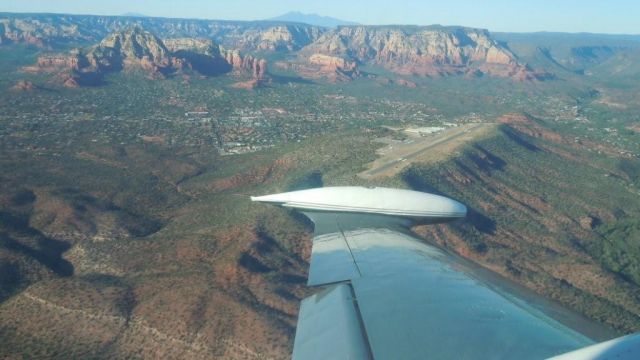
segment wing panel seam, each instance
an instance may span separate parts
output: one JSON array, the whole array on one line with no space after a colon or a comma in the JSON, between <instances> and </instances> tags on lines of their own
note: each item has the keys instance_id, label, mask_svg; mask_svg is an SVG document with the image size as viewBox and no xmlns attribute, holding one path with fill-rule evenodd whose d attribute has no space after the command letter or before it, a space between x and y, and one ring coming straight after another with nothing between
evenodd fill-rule
<instances>
[{"instance_id":1,"label":"wing panel seam","mask_svg":"<svg viewBox=\"0 0 640 360\"><path fill-rule=\"evenodd\" d=\"M361 272L358 264L353 254L353 252L349 243L336 217L336 222L337 226L346 245L353 262L359 276L362 277L362 273Z\"/></svg>"},{"instance_id":2,"label":"wing panel seam","mask_svg":"<svg viewBox=\"0 0 640 360\"><path fill-rule=\"evenodd\" d=\"M364 324L364 320L362 316L355 291L355 290L351 281L349 281L348 286L350 290L355 311L357 315L359 326L365 342L368 353L368 358L374 360L373 353L366 328Z\"/></svg>"}]
</instances>

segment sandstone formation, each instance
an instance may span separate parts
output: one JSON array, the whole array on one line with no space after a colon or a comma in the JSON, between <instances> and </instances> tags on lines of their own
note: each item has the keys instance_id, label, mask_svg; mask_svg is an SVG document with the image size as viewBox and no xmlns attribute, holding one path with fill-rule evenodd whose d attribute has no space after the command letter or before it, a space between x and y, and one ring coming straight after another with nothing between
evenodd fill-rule
<instances>
[{"instance_id":1,"label":"sandstone formation","mask_svg":"<svg viewBox=\"0 0 640 360\"><path fill-rule=\"evenodd\" d=\"M63 86L67 87L68 88L78 88L80 85L77 78L76 78L72 76L68 76L63 82Z\"/></svg>"},{"instance_id":2,"label":"sandstone formation","mask_svg":"<svg viewBox=\"0 0 640 360\"><path fill-rule=\"evenodd\" d=\"M239 51L235 50L223 50L223 55L226 60L232 67L236 71L246 71L250 72L255 79L264 79L266 71L267 65L266 60L256 58L250 55L242 56Z\"/></svg>"},{"instance_id":3,"label":"sandstone formation","mask_svg":"<svg viewBox=\"0 0 640 360\"><path fill-rule=\"evenodd\" d=\"M57 39L64 38L70 38L81 39L85 37L79 33L77 26L57 26L53 24L45 22L22 19L6 19L0 19L0 44L7 43L23 43L43 47Z\"/></svg>"},{"instance_id":4,"label":"sandstone formation","mask_svg":"<svg viewBox=\"0 0 640 360\"><path fill-rule=\"evenodd\" d=\"M516 80L542 80L552 77L549 73L534 70L518 59L507 47L493 39L487 30L460 27L424 26L343 26L332 30L309 25L272 22L226 22L210 20L165 19L97 16L89 17L66 15L54 16L31 14L0 18L0 44L18 42L47 47L70 41L78 43L96 42L103 38L99 45L84 54L89 65L82 65L83 57L43 58L39 68L51 68L67 61L66 68L84 67L119 68L143 67L152 78L163 77L172 72L193 70L208 75L215 75L231 71L251 73L255 77L264 78L265 61L249 56L239 58L239 52L298 52L298 60L277 64L311 78L326 78L332 81L345 81L359 76L360 72L353 66L368 65L383 67L399 75L434 77L456 75L469 77L490 76L510 78ZM145 29L168 40L164 42L144 31L137 34L126 35L132 28ZM335 56L336 60L319 59L318 55ZM136 48L127 45L127 40L142 47Z\"/></svg>"},{"instance_id":5,"label":"sandstone formation","mask_svg":"<svg viewBox=\"0 0 640 360\"><path fill-rule=\"evenodd\" d=\"M283 25L271 27L261 32L257 38L258 39L252 47L258 50L285 51L292 51L297 50L310 43L319 37L322 31L319 27L311 27L303 25ZM252 43L247 41L245 44L249 45Z\"/></svg>"},{"instance_id":6,"label":"sandstone formation","mask_svg":"<svg viewBox=\"0 0 640 360\"><path fill-rule=\"evenodd\" d=\"M404 79L398 79L394 81L396 84L410 88L416 88L417 86L418 85L414 82Z\"/></svg>"},{"instance_id":7,"label":"sandstone formation","mask_svg":"<svg viewBox=\"0 0 640 360\"><path fill-rule=\"evenodd\" d=\"M21 80L11 87L12 90L19 91L32 91L36 89L36 86L30 81L25 80Z\"/></svg>"},{"instance_id":8,"label":"sandstone formation","mask_svg":"<svg viewBox=\"0 0 640 360\"><path fill-rule=\"evenodd\" d=\"M104 74L116 71L132 71L143 70L149 78L158 79L182 71L196 71L204 75L217 75L233 71L240 74L246 73L257 79L265 79L267 65L264 59L241 55L238 50L223 50L211 40L177 38L165 40L167 45L160 38L138 26L123 31L112 33L98 44L83 51L75 50L67 54L48 54L40 56L34 66L23 68L28 72L51 72L68 73L68 76L62 76L64 86L75 87L82 85L95 85L100 83Z\"/></svg>"},{"instance_id":9,"label":"sandstone formation","mask_svg":"<svg viewBox=\"0 0 640 360\"><path fill-rule=\"evenodd\" d=\"M338 69L342 71L349 72L357 71L356 63L352 61L348 61L344 59L339 57L331 56L320 54L314 54L309 57L309 62L314 65L317 65L328 70L334 70Z\"/></svg>"},{"instance_id":10,"label":"sandstone formation","mask_svg":"<svg viewBox=\"0 0 640 360\"><path fill-rule=\"evenodd\" d=\"M316 40L326 29L305 24L297 24L270 22L225 21L209 20L141 18L133 17L32 14L13 14L0 17L0 46L4 43L27 43L42 47L51 47L64 42L96 43L111 33L125 30L136 24L163 38L204 38L213 39L218 43L226 47L247 51L265 50L270 51L296 51Z\"/></svg>"},{"instance_id":11,"label":"sandstone formation","mask_svg":"<svg viewBox=\"0 0 640 360\"><path fill-rule=\"evenodd\" d=\"M220 47L215 43L211 40L207 39L189 38L168 38L163 40L163 42L167 49L174 53L182 51L189 51L201 54L212 56L220 56Z\"/></svg>"},{"instance_id":12,"label":"sandstone formation","mask_svg":"<svg viewBox=\"0 0 640 360\"><path fill-rule=\"evenodd\" d=\"M124 31L116 32L111 34L101 41L98 45L91 48L82 57L80 63L83 65L81 71L102 74L112 71L141 69L147 72L150 78L161 78L173 71L175 60L170 52L159 38L153 34L144 30L140 27L135 26Z\"/></svg>"},{"instance_id":13,"label":"sandstone formation","mask_svg":"<svg viewBox=\"0 0 640 360\"><path fill-rule=\"evenodd\" d=\"M361 64L371 64L381 66L398 74L436 77L446 75L491 76L506 77L522 80L530 80L541 76L530 69L524 64L520 63L512 52L495 41L486 30L452 27L348 26L324 33L318 40L302 49L301 54L322 54L351 60Z\"/></svg>"},{"instance_id":14,"label":"sandstone formation","mask_svg":"<svg viewBox=\"0 0 640 360\"><path fill-rule=\"evenodd\" d=\"M341 57L316 53L302 59L302 61L296 62L280 62L276 64L279 67L295 71L303 77L307 78L316 79L324 78L331 82L348 81L360 76L356 62L345 59Z\"/></svg>"},{"instance_id":15,"label":"sandstone formation","mask_svg":"<svg viewBox=\"0 0 640 360\"><path fill-rule=\"evenodd\" d=\"M79 68L79 64L80 58L78 53L73 54L53 54L45 55L38 57L37 62L37 66L44 69L67 68L71 68L75 69Z\"/></svg>"}]
</instances>

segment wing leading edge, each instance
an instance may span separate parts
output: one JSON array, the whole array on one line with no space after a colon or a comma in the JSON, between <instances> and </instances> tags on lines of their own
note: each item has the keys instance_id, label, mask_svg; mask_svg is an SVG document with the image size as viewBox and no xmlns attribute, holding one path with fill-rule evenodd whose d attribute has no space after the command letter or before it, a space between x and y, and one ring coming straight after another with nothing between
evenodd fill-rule
<instances>
[{"instance_id":1,"label":"wing leading edge","mask_svg":"<svg viewBox=\"0 0 640 360\"><path fill-rule=\"evenodd\" d=\"M491 273L412 236L407 228L416 221L431 223L440 222L463 216L464 206L452 200L418 192L403 198L415 201L403 217L402 203L391 201L394 189L383 189L383 199L375 199L377 189L361 189L360 196L367 194L367 208L393 206L395 215L346 209L343 202L333 210L335 199L343 199L344 188L339 188L342 196L332 197L332 187L272 195L266 201L292 207L291 203L308 203L308 192L312 192L314 203L325 202L320 206L299 208L315 225L308 285L319 287L320 292L302 301L294 346L293 359L400 359L455 358L460 359L495 358L539 359L558 355L588 346L608 335L606 330ZM358 208L358 199L351 197L352 208ZM436 199L435 210L432 204L419 204ZM415 213L430 214L419 218ZM407 190L395 190L407 195ZM322 191L330 193L322 197Z\"/></svg>"}]
</instances>

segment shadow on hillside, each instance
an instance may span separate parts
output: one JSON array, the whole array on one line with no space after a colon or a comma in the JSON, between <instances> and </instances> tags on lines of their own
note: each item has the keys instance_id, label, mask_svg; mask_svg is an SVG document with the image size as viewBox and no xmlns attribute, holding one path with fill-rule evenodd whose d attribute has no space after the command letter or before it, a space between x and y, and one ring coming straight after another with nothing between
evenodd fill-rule
<instances>
[{"instance_id":1,"label":"shadow on hillside","mask_svg":"<svg viewBox=\"0 0 640 360\"><path fill-rule=\"evenodd\" d=\"M194 53L189 51L180 50L174 53L178 57L187 59L191 65L192 69L202 75L211 77L223 75L232 71L232 66L222 58L218 58L203 54ZM164 74L168 76L172 74Z\"/></svg>"},{"instance_id":2,"label":"shadow on hillside","mask_svg":"<svg viewBox=\"0 0 640 360\"><path fill-rule=\"evenodd\" d=\"M295 261L300 265L306 263L294 254L289 254L287 250L280 245L280 243L265 230L261 224L255 229L258 240L253 246L257 253L257 257L253 258L261 262L259 263L269 269L276 269L279 273L275 276L279 282L289 284L300 284L306 282L306 278L295 274L285 273L292 268ZM245 262L240 264L251 271L246 265L252 265L244 252L241 259Z\"/></svg>"},{"instance_id":3,"label":"shadow on hillside","mask_svg":"<svg viewBox=\"0 0 640 360\"><path fill-rule=\"evenodd\" d=\"M311 80L305 79L301 77L297 76L277 75L269 74L271 75L269 75L274 83L283 84L293 83L294 84L313 84L315 83Z\"/></svg>"},{"instance_id":4,"label":"shadow on hillside","mask_svg":"<svg viewBox=\"0 0 640 360\"><path fill-rule=\"evenodd\" d=\"M164 225L161 221L156 220L143 215L134 213L111 202L103 200L70 188L61 188L51 193L62 198L77 211L79 217L84 215L93 217L95 212L110 212L116 215L116 225L122 228L134 237L146 237L162 229ZM96 224L91 224L94 234Z\"/></svg>"},{"instance_id":5,"label":"shadow on hillside","mask_svg":"<svg viewBox=\"0 0 640 360\"><path fill-rule=\"evenodd\" d=\"M475 229L485 234L494 235L496 231L496 222L487 216L479 212L471 207L467 206L467 214L466 221L473 225Z\"/></svg>"},{"instance_id":6,"label":"shadow on hillside","mask_svg":"<svg viewBox=\"0 0 640 360\"><path fill-rule=\"evenodd\" d=\"M258 241L254 245L254 247L260 256L267 256L277 250L282 250L282 249L278 242L263 229L259 225L256 230L256 234Z\"/></svg>"},{"instance_id":7,"label":"shadow on hillside","mask_svg":"<svg viewBox=\"0 0 640 360\"><path fill-rule=\"evenodd\" d=\"M100 87L104 86L108 84L104 76L106 75L101 72L77 72L77 71L73 73L73 78L79 86L84 87Z\"/></svg>"},{"instance_id":8,"label":"shadow on hillside","mask_svg":"<svg viewBox=\"0 0 640 360\"><path fill-rule=\"evenodd\" d=\"M273 271L273 270L258 259L247 252L243 252L238 261L238 265L244 268L252 273L267 273Z\"/></svg>"},{"instance_id":9,"label":"shadow on hillside","mask_svg":"<svg viewBox=\"0 0 640 360\"><path fill-rule=\"evenodd\" d=\"M469 152L466 156L481 170L487 172L491 172L491 170L495 170L502 171L506 167L507 163L506 161L477 144L473 147L483 155L477 155L473 153Z\"/></svg>"},{"instance_id":10,"label":"shadow on hillside","mask_svg":"<svg viewBox=\"0 0 640 360\"><path fill-rule=\"evenodd\" d=\"M4 249L22 254L37 261L59 276L68 277L73 275L74 271L73 265L68 261L62 258L62 254L71 247L68 243L50 238L46 236L37 230L30 227L26 220L17 217L5 212L0 212L0 222L4 227L15 231L20 237L24 236L35 240L37 247L24 244L6 232L0 232L0 247Z\"/></svg>"},{"instance_id":11,"label":"shadow on hillside","mask_svg":"<svg viewBox=\"0 0 640 360\"><path fill-rule=\"evenodd\" d=\"M321 171L316 170L306 174L301 177L296 179L287 187L287 191L294 191L315 188L324 187L323 175Z\"/></svg>"},{"instance_id":12,"label":"shadow on hillside","mask_svg":"<svg viewBox=\"0 0 640 360\"><path fill-rule=\"evenodd\" d=\"M411 188L415 190L439 195L459 201L467 206L467 217L458 221L466 222L470 224L478 231L485 234L491 235L495 234L496 228L496 223L494 220L470 206L463 201L458 200L454 197L442 191L420 178L414 173L410 171L405 171L402 175L403 179Z\"/></svg>"},{"instance_id":13,"label":"shadow on hillside","mask_svg":"<svg viewBox=\"0 0 640 360\"><path fill-rule=\"evenodd\" d=\"M4 262L0 262L0 303L7 299L9 297L21 286L22 282L22 278L20 273L20 269L18 264L7 261L6 262L2 261ZM0 239L2 236L0 233Z\"/></svg>"},{"instance_id":14,"label":"shadow on hillside","mask_svg":"<svg viewBox=\"0 0 640 360\"><path fill-rule=\"evenodd\" d=\"M17 191L10 199L10 202L12 206L21 206L30 204L35 201L36 197L34 193L30 190L19 190L21 191Z\"/></svg>"},{"instance_id":15,"label":"shadow on hillside","mask_svg":"<svg viewBox=\"0 0 640 360\"><path fill-rule=\"evenodd\" d=\"M535 145L527 141L518 133L508 126L501 126L500 129L509 139L515 142L519 145L531 151L536 152L540 151L541 149Z\"/></svg>"}]
</instances>

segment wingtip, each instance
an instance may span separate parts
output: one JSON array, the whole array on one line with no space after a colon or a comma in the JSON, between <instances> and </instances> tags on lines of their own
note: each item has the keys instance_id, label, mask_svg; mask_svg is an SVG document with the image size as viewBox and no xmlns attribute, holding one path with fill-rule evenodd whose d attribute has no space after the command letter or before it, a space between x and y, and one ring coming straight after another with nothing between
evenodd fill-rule
<instances>
[{"instance_id":1,"label":"wingtip","mask_svg":"<svg viewBox=\"0 0 640 360\"><path fill-rule=\"evenodd\" d=\"M274 195L264 195L260 196L250 196L251 201L255 202L272 203L277 203L279 202L278 199L274 199Z\"/></svg>"}]
</instances>

